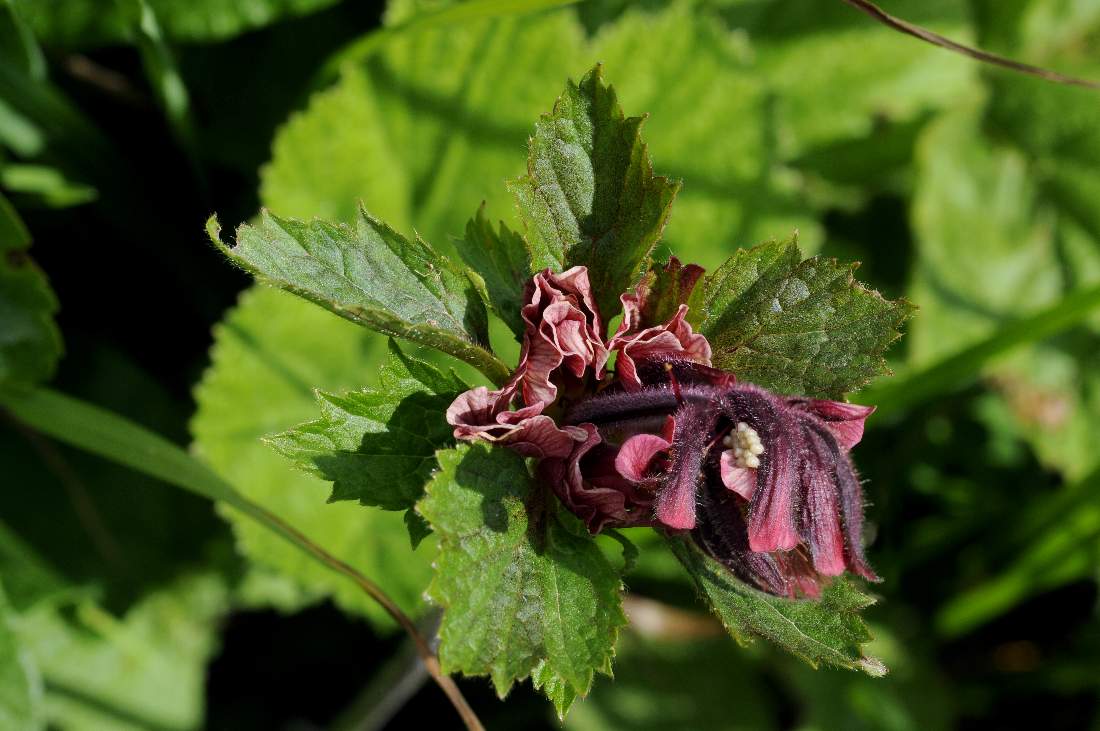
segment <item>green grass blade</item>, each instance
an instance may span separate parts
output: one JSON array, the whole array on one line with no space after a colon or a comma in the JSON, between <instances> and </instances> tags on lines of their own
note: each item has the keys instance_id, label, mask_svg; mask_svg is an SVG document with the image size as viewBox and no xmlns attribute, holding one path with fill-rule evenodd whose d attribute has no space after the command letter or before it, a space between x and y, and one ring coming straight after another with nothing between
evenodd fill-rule
<instances>
[{"instance_id":1,"label":"green grass blade","mask_svg":"<svg viewBox=\"0 0 1100 731\"><path fill-rule=\"evenodd\" d=\"M144 473L214 501L222 502L248 515L316 557L311 545L306 539L263 508L247 499L208 467L168 440L112 412L49 389L6 391L0 394L0 403L12 416L29 426L58 440Z\"/></svg>"}]
</instances>

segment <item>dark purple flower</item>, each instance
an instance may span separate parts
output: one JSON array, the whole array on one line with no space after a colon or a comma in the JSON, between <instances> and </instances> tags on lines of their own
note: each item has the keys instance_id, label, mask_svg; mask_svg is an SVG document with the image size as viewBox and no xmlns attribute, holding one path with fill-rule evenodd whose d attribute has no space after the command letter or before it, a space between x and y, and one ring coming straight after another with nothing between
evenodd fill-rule
<instances>
[{"instance_id":1,"label":"dark purple flower","mask_svg":"<svg viewBox=\"0 0 1100 731\"><path fill-rule=\"evenodd\" d=\"M594 533L608 527L647 525L672 531L689 531L696 543L738 576L771 593L788 596L817 596L824 581L847 570L877 581L862 551L863 500L860 481L847 452L862 438L864 421L874 408L817 399L779 396L710 366L710 345L686 321L687 305L673 301L674 313L666 323L646 322L647 284L622 297L624 321L606 345L585 269L576 266L560 275L542 271L529 283L523 315L527 325L520 362L512 379L499 392L478 387L458 397L446 414L458 439L485 439L539 460L538 475ZM685 280L684 299L698 275L690 266L675 270ZM618 353L614 375L603 373L610 352ZM557 420L543 412L553 405Z\"/></svg>"}]
</instances>

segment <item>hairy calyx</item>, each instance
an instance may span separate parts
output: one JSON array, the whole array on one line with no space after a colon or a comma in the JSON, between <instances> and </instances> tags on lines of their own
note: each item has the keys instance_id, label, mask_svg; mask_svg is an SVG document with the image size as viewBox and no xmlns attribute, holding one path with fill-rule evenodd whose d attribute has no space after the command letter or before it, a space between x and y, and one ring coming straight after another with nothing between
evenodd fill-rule
<instances>
[{"instance_id":1,"label":"hairy calyx","mask_svg":"<svg viewBox=\"0 0 1100 731\"><path fill-rule=\"evenodd\" d=\"M710 366L710 344L686 322L687 306L681 302L667 322L647 322L647 291L644 285L620 298L624 308L623 325L606 341L584 267L575 267L560 274L544 271L530 281L522 314L526 325L520 362L511 380L497 392L478 387L460 396L447 412L457 438L487 440L538 460L537 474L590 529L645 525L668 531L688 531L698 545L739 577L773 594L816 597L827 578L848 571L877 580L862 551L863 500L860 482L848 453L862 436L864 421L874 408L816 399L780 396ZM617 354L614 372L605 370L611 353Z\"/></svg>"}]
</instances>

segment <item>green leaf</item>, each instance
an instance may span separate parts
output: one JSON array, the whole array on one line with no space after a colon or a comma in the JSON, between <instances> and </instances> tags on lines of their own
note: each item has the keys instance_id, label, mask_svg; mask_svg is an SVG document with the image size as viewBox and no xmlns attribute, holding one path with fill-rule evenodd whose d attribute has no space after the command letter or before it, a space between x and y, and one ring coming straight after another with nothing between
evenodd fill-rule
<instances>
[{"instance_id":1,"label":"green leaf","mask_svg":"<svg viewBox=\"0 0 1100 731\"><path fill-rule=\"evenodd\" d=\"M161 20L169 38L180 41L209 41L226 39L284 18L302 15L334 4L336 0L251 0L247 3L226 3L219 0L148 0L148 4ZM81 48L117 43L131 38L123 9L100 0L16 0L16 5L39 37L49 44Z\"/></svg>"},{"instance_id":2,"label":"green leaf","mask_svg":"<svg viewBox=\"0 0 1100 731\"><path fill-rule=\"evenodd\" d=\"M10 65L19 73L37 81L44 81L46 77L46 65L45 58L30 29L16 10L12 0L0 0L0 64Z\"/></svg>"},{"instance_id":3,"label":"green leaf","mask_svg":"<svg viewBox=\"0 0 1100 731\"><path fill-rule=\"evenodd\" d=\"M140 54L145 74L160 106L178 139L188 150L190 154L195 155L191 112L190 97L179 71L171 50L168 46L161 25L151 3L146 0L114 0L133 31L133 40Z\"/></svg>"},{"instance_id":4,"label":"green leaf","mask_svg":"<svg viewBox=\"0 0 1100 731\"><path fill-rule=\"evenodd\" d=\"M414 508L410 508L404 512L404 521L409 534L410 543L413 550L417 548L423 540L432 533L431 527L423 517L416 513Z\"/></svg>"},{"instance_id":5,"label":"green leaf","mask_svg":"<svg viewBox=\"0 0 1100 731\"><path fill-rule=\"evenodd\" d=\"M773 94L774 134L783 160L840 140L867 139L884 126L918 118L929 110L950 108L975 94L978 68L972 61L915 40L876 23L842 3L820 3L815 0L765 0L759 3L733 3L722 11L731 27L747 30L757 54L756 65ZM887 8L894 14L964 43L969 34L970 9L952 0L891 0ZM845 99L843 104L832 103L840 95Z\"/></svg>"},{"instance_id":6,"label":"green leaf","mask_svg":"<svg viewBox=\"0 0 1100 731\"><path fill-rule=\"evenodd\" d=\"M467 271L452 264L421 239L408 240L361 208L354 230L343 224L331 224L316 220L308 224L263 213L257 226L243 225L238 229L236 246L229 248L220 243L218 222L212 217L206 226L212 240L237 263L265 282L284 288L365 327L445 352L478 368L493 381L504 382L508 370L488 349L487 317L481 295Z\"/></svg>"},{"instance_id":7,"label":"green leaf","mask_svg":"<svg viewBox=\"0 0 1100 731\"><path fill-rule=\"evenodd\" d=\"M358 500L361 504L391 510L408 510L422 496L424 484L435 469L435 450L453 443L452 427L446 423L444 413L456 395L469 387L452 373L445 375L429 364L408 357L391 340L389 357L382 365L377 386L340 395L318 392L322 418L268 438L269 444L302 467L335 484L329 501Z\"/></svg>"},{"instance_id":8,"label":"green leaf","mask_svg":"<svg viewBox=\"0 0 1100 731\"><path fill-rule=\"evenodd\" d=\"M745 643L762 636L814 666L822 664L862 671L873 676L881 676L888 671L880 661L863 653L861 646L871 639L871 634L857 612L874 603L873 599L861 593L843 578L834 579L817 601L799 601L780 598L759 591L737 580L720 564L701 553L685 539L672 537L668 540L673 551L692 577L700 594L710 605L725 627L740 642Z\"/></svg>"},{"instance_id":9,"label":"green leaf","mask_svg":"<svg viewBox=\"0 0 1100 731\"><path fill-rule=\"evenodd\" d=\"M194 574L150 595L121 616L115 616L89 600L61 608L42 603L19 617L19 633L45 680L45 712L50 728L83 729L90 731L134 731L138 729L199 729L204 717L206 664L218 647L217 629L229 607L228 592L221 578L208 574Z\"/></svg>"},{"instance_id":10,"label":"green leaf","mask_svg":"<svg viewBox=\"0 0 1100 731\"><path fill-rule=\"evenodd\" d=\"M927 367L862 391L857 399L860 403L876 405L876 415L879 419L901 413L932 398L958 391L973 383L985 367L1007 352L1049 337L1077 325L1100 307L1100 286L1093 286L1070 293L1050 307L1006 325L980 341Z\"/></svg>"},{"instance_id":11,"label":"green leaf","mask_svg":"<svg viewBox=\"0 0 1100 731\"><path fill-rule=\"evenodd\" d=\"M937 631L948 637L960 636L1016 607L1027 598L1072 582L1095 576L1096 567L1095 557L1100 535L1100 468L1076 484L1064 487L1058 495L1041 503L1035 512L1043 518L1040 530L1013 536L1016 556L1002 570L978 584L955 596L941 606L935 619ZM1034 514L1029 514L1025 524L1034 523Z\"/></svg>"},{"instance_id":12,"label":"green leaf","mask_svg":"<svg viewBox=\"0 0 1100 731\"><path fill-rule=\"evenodd\" d=\"M95 189L87 185L67 179L63 171L51 166L28 164L5 163L0 166L0 185L11 193L31 200L33 205L54 208L62 208L84 204L96 200L97 194Z\"/></svg>"},{"instance_id":13,"label":"green leaf","mask_svg":"<svg viewBox=\"0 0 1100 731\"><path fill-rule=\"evenodd\" d=\"M371 383L386 350L386 340L282 291L256 287L243 295L239 304L216 329L211 366L194 393L198 407L192 426L196 452L238 491L290 523L323 548L345 560L381 586L406 611L414 614L423 608L422 595L431 575L429 551L409 552L409 538L400 514L365 509L352 503L325 504L332 485L299 470L261 441L264 436L288 429L316 417L317 405L313 387L335 392ZM331 596L342 609L365 615L378 625L391 626L388 617L354 585L304 556L300 550L250 519L231 510L223 510L224 517L232 524L239 551L256 565L292 580L291 603L299 605ZM285 595L263 597L285 607Z\"/></svg>"},{"instance_id":14,"label":"green leaf","mask_svg":"<svg viewBox=\"0 0 1100 731\"><path fill-rule=\"evenodd\" d=\"M30 243L30 236L14 209L4 197L0 195L0 385L23 385L36 383L51 378L62 351L61 336L52 318L58 308L57 300L45 277L26 253Z\"/></svg>"},{"instance_id":15,"label":"green leaf","mask_svg":"<svg viewBox=\"0 0 1100 731\"><path fill-rule=\"evenodd\" d=\"M617 310L619 295L637 281L647 267L649 254L659 241L680 184L655 175L640 130L644 117L625 117L614 90L602 80L602 67L598 66L584 76L578 84L569 83L549 115L542 116L530 141L526 175L509 184L517 200L534 271L548 267L558 271L577 265L586 265L600 311L608 318Z\"/></svg>"},{"instance_id":16,"label":"green leaf","mask_svg":"<svg viewBox=\"0 0 1100 731\"><path fill-rule=\"evenodd\" d=\"M577 521L565 513L531 478L524 460L508 450L462 445L437 453L440 469L416 509L432 526L440 539L435 576L428 593L444 608L439 654L444 671L490 676L499 695L503 697L515 681L531 676L564 714L574 698L589 693L596 670L610 675L616 637L626 620L621 607L619 575Z\"/></svg>"},{"instance_id":17,"label":"green leaf","mask_svg":"<svg viewBox=\"0 0 1100 731\"><path fill-rule=\"evenodd\" d=\"M438 246L464 231L470 214L485 200L486 219L502 218L513 231L521 231L513 215L514 201L501 181L521 174L524 162L517 157L531 131L531 123L561 91L563 78L576 77L600 58L625 107L650 112L645 129L656 169L686 180L662 240L684 260L710 267L720 264L738 242L763 240L799 229L804 245L813 249L821 243L822 229L803 190L774 160L773 120L766 114L771 100L743 31L728 31L720 20L686 3L674 3L658 12L634 10L588 39L572 8L392 35L360 63L346 64L337 83L313 96L304 111L291 117L275 138L271 163L261 170L261 198L266 206L285 215L353 221L356 200L402 232L417 231Z\"/></svg>"},{"instance_id":18,"label":"green leaf","mask_svg":"<svg viewBox=\"0 0 1100 731\"><path fill-rule=\"evenodd\" d=\"M920 139L913 217L918 259L908 295L922 307L907 342L910 367L915 371L960 358L973 347L984 360L976 365L1003 399L1018 434L1035 448L1040 461L1065 473L1071 479L1081 478L1097 465L1094 434L1100 425L1100 392L1096 390L1095 346L1100 320L1087 310L1090 291L1100 284L1100 239L1043 182L1043 165L1017 146L991 143L982 136L983 117L979 108L962 108L931 125ZM981 345L1015 335L1031 340L994 361L994 353ZM1025 333L1020 329L1036 312L1047 315L1042 324ZM1063 319L1067 313L1079 321L1073 329L1057 328L1074 322ZM1052 131L1051 143L1065 144L1062 134Z\"/></svg>"},{"instance_id":19,"label":"green leaf","mask_svg":"<svg viewBox=\"0 0 1100 731\"><path fill-rule=\"evenodd\" d=\"M701 331L711 341L714 365L735 373L740 378L779 392L836 398L867 383L874 376L889 373L882 353L900 336L899 327L914 308L904 300L890 301L853 280L854 265L839 265L836 260L819 257L804 260L795 240L768 242L749 250L740 250L704 281L693 297L693 309Z\"/></svg>"},{"instance_id":20,"label":"green leaf","mask_svg":"<svg viewBox=\"0 0 1100 731\"><path fill-rule=\"evenodd\" d=\"M521 336L525 329L520 310L524 302L524 288L531 272L529 257L523 238L511 230L501 221L496 231L486 216L484 203L466 226L465 237L454 242L460 256L472 270L484 279L490 307L512 330L517 336Z\"/></svg>"},{"instance_id":21,"label":"green leaf","mask_svg":"<svg viewBox=\"0 0 1100 731\"><path fill-rule=\"evenodd\" d=\"M0 585L0 728L30 731L42 728L42 687L37 668L16 632L16 619L7 601L2 585Z\"/></svg>"}]
</instances>

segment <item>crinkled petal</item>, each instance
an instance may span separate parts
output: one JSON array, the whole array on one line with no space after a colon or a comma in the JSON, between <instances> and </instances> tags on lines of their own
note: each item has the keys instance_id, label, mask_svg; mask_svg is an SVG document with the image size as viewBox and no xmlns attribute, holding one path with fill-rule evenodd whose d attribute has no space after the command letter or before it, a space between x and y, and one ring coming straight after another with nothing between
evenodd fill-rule
<instances>
[{"instance_id":1,"label":"crinkled petal","mask_svg":"<svg viewBox=\"0 0 1100 731\"><path fill-rule=\"evenodd\" d=\"M499 391L490 391L484 387L477 387L459 395L445 413L449 424L455 427L454 437L469 441L480 439L512 448L524 456L533 458L566 457L571 454L574 444L587 436L583 430L573 426L558 427L552 418L542 414L543 404L538 402L515 411L506 410L510 402L509 391L514 391L514 383Z\"/></svg>"},{"instance_id":2,"label":"crinkled petal","mask_svg":"<svg viewBox=\"0 0 1100 731\"><path fill-rule=\"evenodd\" d=\"M553 379L557 370L563 366L576 378L581 378L589 367L598 375L608 360L608 351L602 340L603 332L600 317L593 298L586 268L578 266L559 274L546 270L535 275L528 284L525 304L521 312L526 327L518 370L521 393L527 403L541 401L548 404L556 400L558 388Z\"/></svg>"},{"instance_id":3,"label":"crinkled petal","mask_svg":"<svg viewBox=\"0 0 1100 731\"><path fill-rule=\"evenodd\" d=\"M623 527L648 524L653 495L637 489L617 473L614 466L615 450L603 444L597 429L592 424L583 424L579 427L585 434L585 438L575 443L572 453L566 458L543 459L539 464L539 476L552 488L567 508L581 519L592 533L597 533L606 526Z\"/></svg>"},{"instance_id":4,"label":"crinkled petal","mask_svg":"<svg viewBox=\"0 0 1100 731\"><path fill-rule=\"evenodd\" d=\"M674 359L710 366L712 352L709 343L703 335L695 333L685 318L688 311L687 305L680 305L671 319L666 324L638 330L641 319L641 293L621 295L624 312L623 320L615 335L608 344L608 349L619 353L616 365L616 374L625 389L635 391L642 389L643 381L639 374L639 367L647 361Z\"/></svg>"}]
</instances>

